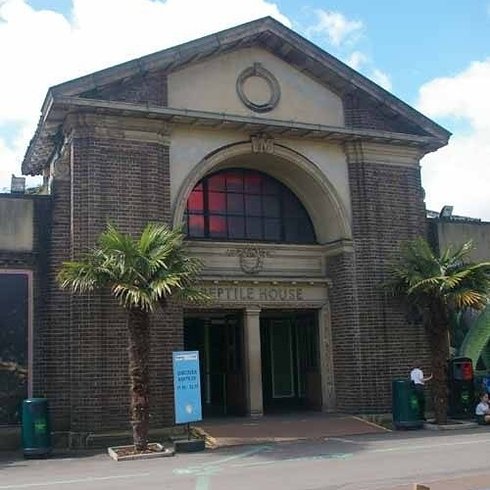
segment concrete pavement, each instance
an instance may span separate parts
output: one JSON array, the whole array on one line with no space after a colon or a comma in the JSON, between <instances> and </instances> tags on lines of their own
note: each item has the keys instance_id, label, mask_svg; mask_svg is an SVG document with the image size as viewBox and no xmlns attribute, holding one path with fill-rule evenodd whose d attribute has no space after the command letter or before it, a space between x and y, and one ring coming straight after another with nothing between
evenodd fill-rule
<instances>
[{"instance_id":1,"label":"concrete pavement","mask_svg":"<svg viewBox=\"0 0 490 490\"><path fill-rule=\"evenodd\" d=\"M98 489L132 489L136 488L175 490L228 490L281 488L281 490L412 490L414 482L426 484L433 490L490 490L490 433L486 427L467 431L444 433L424 431L400 432L342 437L330 437L325 440L262 444L212 450L197 454L183 454L164 459L115 463L105 453L60 453L54 458L46 460L24 460L15 455L0 454L0 490L13 489L62 489L75 490Z\"/></svg>"},{"instance_id":2,"label":"concrete pavement","mask_svg":"<svg viewBox=\"0 0 490 490\"><path fill-rule=\"evenodd\" d=\"M297 412L293 414L285 414L267 415L259 418L241 417L232 417L217 419L210 419L196 424L206 436L211 443L212 447L219 447L276 442L287 442L324 439L330 437L342 437L351 435L385 433L387 429L352 415L330 414L318 412Z\"/></svg>"}]
</instances>

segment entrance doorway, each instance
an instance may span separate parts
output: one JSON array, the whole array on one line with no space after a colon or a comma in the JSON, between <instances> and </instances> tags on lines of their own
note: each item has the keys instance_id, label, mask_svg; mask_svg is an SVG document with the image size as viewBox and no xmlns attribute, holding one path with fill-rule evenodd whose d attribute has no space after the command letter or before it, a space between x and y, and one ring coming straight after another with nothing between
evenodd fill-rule
<instances>
[{"instance_id":1,"label":"entrance doorway","mask_svg":"<svg viewBox=\"0 0 490 490\"><path fill-rule=\"evenodd\" d=\"M293 409L309 409L320 410L322 401L321 396L321 381L318 348L317 316L316 312L290 312L264 311L261 316L260 326L261 332L262 377L264 410L271 411Z\"/></svg>"},{"instance_id":2,"label":"entrance doorway","mask_svg":"<svg viewBox=\"0 0 490 490\"><path fill-rule=\"evenodd\" d=\"M224 313L214 313L191 315L184 317L184 350L199 350L200 361L202 406L204 417L235 415L244 415L246 410L246 403L243 352L243 333L242 314L238 312Z\"/></svg>"}]
</instances>

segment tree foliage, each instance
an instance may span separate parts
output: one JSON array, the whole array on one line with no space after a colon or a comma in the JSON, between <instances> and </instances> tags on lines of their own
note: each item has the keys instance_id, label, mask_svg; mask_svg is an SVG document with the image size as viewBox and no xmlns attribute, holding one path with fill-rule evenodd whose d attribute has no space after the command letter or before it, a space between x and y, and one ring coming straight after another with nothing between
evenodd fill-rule
<instances>
[{"instance_id":1,"label":"tree foliage","mask_svg":"<svg viewBox=\"0 0 490 490\"><path fill-rule=\"evenodd\" d=\"M125 309L135 308L150 312L172 295L186 301L203 301L208 299L201 290L194 287L195 279L201 267L201 261L187 255L183 241L184 237L180 230L173 230L159 224L148 224L138 239L121 232L110 223L100 237L96 246L77 261L65 262L58 276L60 286L75 293L82 294L106 287Z\"/></svg>"},{"instance_id":2,"label":"tree foliage","mask_svg":"<svg viewBox=\"0 0 490 490\"><path fill-rule=\"evenodd\" d=\"M426 240L419 238L403 245L400 259L391 272L387 286L392 293L405 299L409 307L417 311L424 324L428 338L432 356L434 406L437 423L443 423L447 416L447 385L446 364L449 354L448 338L451 315L469 308L480 309L487 305L490 288L490 262L470 262L469 257L473 248L471 240L458 247L449 247L440 254L435 253Z\"/></svg>"},{"instance_id":3,"label":"tree foliage","mask_svg":"<svg viewBox=\"0 0 490 490\"><path fill-rule=\"evenodd\" d=\"M64 263L57 277L61 288L70 290L78 295L101 289L108 289L127 313L131 421L135 450L144 451L147 447L147 440L149 424L149 387L150 313L160 306L164 311L170 296L192 302L208 300L207 296L195 286L196 279L201 267L200 261L189 256L185 250L184 237L180 230L173 230L158 224L148 224L138 238L121 232L110 223L98 239L97 245L78 260Z\"/></svg>"}]
</instances>

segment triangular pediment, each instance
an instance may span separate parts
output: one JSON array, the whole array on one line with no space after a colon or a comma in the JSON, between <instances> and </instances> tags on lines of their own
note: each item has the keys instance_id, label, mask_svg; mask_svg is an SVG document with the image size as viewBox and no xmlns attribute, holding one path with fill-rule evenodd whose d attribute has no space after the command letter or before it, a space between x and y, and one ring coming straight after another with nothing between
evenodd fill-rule
<instances>
[{"instance_id":1,"label":"triangular pediment","mask_svg":"<svg viewBox=\"0 0 490 490\"><path fill-rule=\"evenodd\" d=\"M192 67L219 58L230 57L230 53L260 50L267 52L316 84L323 86L342 101L346 127L370 129L437 137L446 141L450 133L371 81L288 28L271 18L267 17L156 53L53 87L50 92L56 96L77 96L94 99L150 104L172 107L172 94L168 92L165 78Z\"/></svg>"},{"instance_id":2,"label":"triangular pediment","mask_svg":"<svg viewBox=\"0 0 490 490\"><path fill-rule=\"evenodd\" d=\"M66 114L80 110L98 111L110 114L130 114L173 121L217 127L217 121L231 128L245 127L254 131L268 131L272 127L277 133L322 138L334 138L338 141L367 138L371 141L420 145L427 153L447 144L449 132L348 66L272 18L266 17L70 81L51 88L46 96L39 125L26 153L22 167L24 173L40 173L46 157L55 149L53 141ZM279 104L273 96L274 78L279 84ZM269 85L269 95L261 93L260 83ZM256 77L257 73L263 69L273 77ZM244 95L240 96L240 78ZM263 109L269 103L275 107Z\"/></svg>"}]
</instances>

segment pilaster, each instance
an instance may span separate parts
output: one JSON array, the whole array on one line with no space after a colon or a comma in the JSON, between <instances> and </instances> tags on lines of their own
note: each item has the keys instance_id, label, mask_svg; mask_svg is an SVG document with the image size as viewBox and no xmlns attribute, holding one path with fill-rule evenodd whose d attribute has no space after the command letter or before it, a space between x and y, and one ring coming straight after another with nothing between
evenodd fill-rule
<instances>
[{"instance_id":1,"label":"pilaster","mask_svg":"<svg viewBox=\"0 0 490 490\"><path fill-rule=\"evenodd\" d=\"M248 415L255 416L263 416L263 411L262 375L261 354L260 321L260 314L261 310L258 308L246 308L244 316L245 359L246 373L247 407Z\"/></svg>"},{"instance_id":2,"label":"pilaster","mask_svg":"<svg viewBox=\"0 0 490 490\"><path fill-rule=\"evenodd\" d=\"M321 374L322 406L322 411L327 412L332 412L336 409L333 354L332 331L331 318L329 305L327 304L319 310L318 317L319 341L320 370Z\"/></svg>"}]
</instances>

